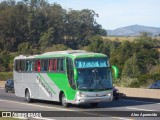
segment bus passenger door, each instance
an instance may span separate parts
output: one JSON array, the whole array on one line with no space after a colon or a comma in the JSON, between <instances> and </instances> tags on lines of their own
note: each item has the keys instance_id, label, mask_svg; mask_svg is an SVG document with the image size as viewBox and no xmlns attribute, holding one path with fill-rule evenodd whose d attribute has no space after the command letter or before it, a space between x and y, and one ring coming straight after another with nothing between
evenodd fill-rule
<instances>
[{"instance_id":1,"label":"bus passenger door","mask_svg":"<svg viewBox=\"0 0 160 120\"><path fill-rule=\"evenodd\" d=\"M69 84L70 87L69 87L67 91L68 91L70 101L71 99L72 101L75 97L76 91L75 92L76 86L74 78L74 74L73 63L72 59L68 58L67 59L67 76Z\"/></svg>"}]
</instances>

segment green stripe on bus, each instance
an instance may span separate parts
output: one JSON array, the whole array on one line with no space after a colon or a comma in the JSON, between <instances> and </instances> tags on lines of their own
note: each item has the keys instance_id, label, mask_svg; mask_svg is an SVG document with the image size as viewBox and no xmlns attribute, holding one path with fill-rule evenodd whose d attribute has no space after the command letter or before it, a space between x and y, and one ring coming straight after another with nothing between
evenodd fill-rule
<instances>
[{"instance_id":1,"label":"green stripe on bus","mask_svg":"<svg viewBox=\"0 0 160 120\"><path fill-rule=\"evenodd\" d=\"M54 94L56 94L53 89L49 86L42 76L41 77L40 73L38 73L39 76L48 87Z\"/></svg>"}]
</instances>

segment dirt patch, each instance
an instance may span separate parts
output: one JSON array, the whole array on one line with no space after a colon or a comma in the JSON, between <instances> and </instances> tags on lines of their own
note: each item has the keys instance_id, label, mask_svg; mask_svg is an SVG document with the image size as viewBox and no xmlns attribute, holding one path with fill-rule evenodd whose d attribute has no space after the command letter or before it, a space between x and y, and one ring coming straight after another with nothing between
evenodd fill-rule
<instances>
[{"instance_id":1,"label":"dirt patch","mask_svg":"<svg viewBox=\"0 0 160 120\"><path fill-rule=\"evenodd\" d=\"M0 81L0 87L4 87L5 85L5 81Z\"/></svg>"}]
</instances>

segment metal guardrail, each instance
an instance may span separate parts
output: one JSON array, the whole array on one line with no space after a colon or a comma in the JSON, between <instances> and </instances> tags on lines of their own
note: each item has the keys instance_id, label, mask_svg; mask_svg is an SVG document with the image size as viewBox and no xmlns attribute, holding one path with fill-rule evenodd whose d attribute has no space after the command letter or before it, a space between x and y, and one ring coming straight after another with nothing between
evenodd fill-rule
<instances>
[{"instance_id":1,"label":"metal guardrail","mask_svg":"<svg viewBox=\"0 0 160 120\"><path fill-rule=\"evenodd\" d=\"M145 98L160 99L160 89L150 89L136 88L130 88L116 87L119 91L121 93L123 93L127 95L125 96L132 97Z\"/></svg>"}]
</instances>

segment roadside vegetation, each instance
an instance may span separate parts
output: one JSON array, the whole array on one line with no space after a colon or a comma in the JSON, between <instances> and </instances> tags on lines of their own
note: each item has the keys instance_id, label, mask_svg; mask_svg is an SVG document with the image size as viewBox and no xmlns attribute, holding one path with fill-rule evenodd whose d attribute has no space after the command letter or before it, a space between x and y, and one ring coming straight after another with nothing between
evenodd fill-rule
<instances>
[{"instance_id":1,"label":"roadside vegetation","mask_svg":"<svg viewBox=\"0 0 160 120\"><path fill-rule=\"evenodd\" d=\"M67 10L63 8L57 3L51 5L44 0L24 0L19 2L15 2L14 0L4 1L0 3L0 80L4 80L8 79L12 77L13 65L13 60L15 56L23 54L24 55L40 54L49 51L63 50L74 49L81 49L94 52L102 53L107 54L109 58L112 65L116 65L119 69L119 78L114 80L114 84L119 86L130 87L147 87L151 83L159 79L160 79L160 59L159 57L160 53L158 50L160 47L160 40L157 38L153 38L147 33L142 33L141 36L135 37L118 37L112 38L107 36L106 30L103 29L101 25L96 22L96 19L98 16L95 11L87 9L81 10Z\"/></svg>"},{"instance_id":2,"label":"roadside vegetation","mask_svg":"<svg viewBox=\"0 0 160 120\"><path fill-rule=\"evenodd\" d=\"M139 38L139 36L103 36L104 41L105 40L109 40L108 39L112 41L117 41L121 42L128 41L133 42L134 40ZM152 36L153 40L154 39L160 40L160 35L158 36ZM143 33L144 32L140 33L143 34ZM149 34L149 33L148 32L148 34Z\"/></svg>"},{"instance_id":3,"label":"roadside vegetation","mask_svg":"<svg viewBox=\"0 0 160 120\"><path fill-rule=\"evenodd\" d=\"M130 36L132 37L128 36L103 36L103 39L106 40L108 39L112 41L120 41L118 42L130 41L131 42L138 38L139 37L134 36L136 37Z\"/></svg>"},{"instance_id":4,"label":"roadside vegetation","mask_svg":"<svg viewBox=\"0 0 160 120\"><path fill-rule=\"evenodd\" d=\"M12 79L13 77L13 72L0 72L0 81L3 81L8 79Z\"/></svg>"}]
</instances>

